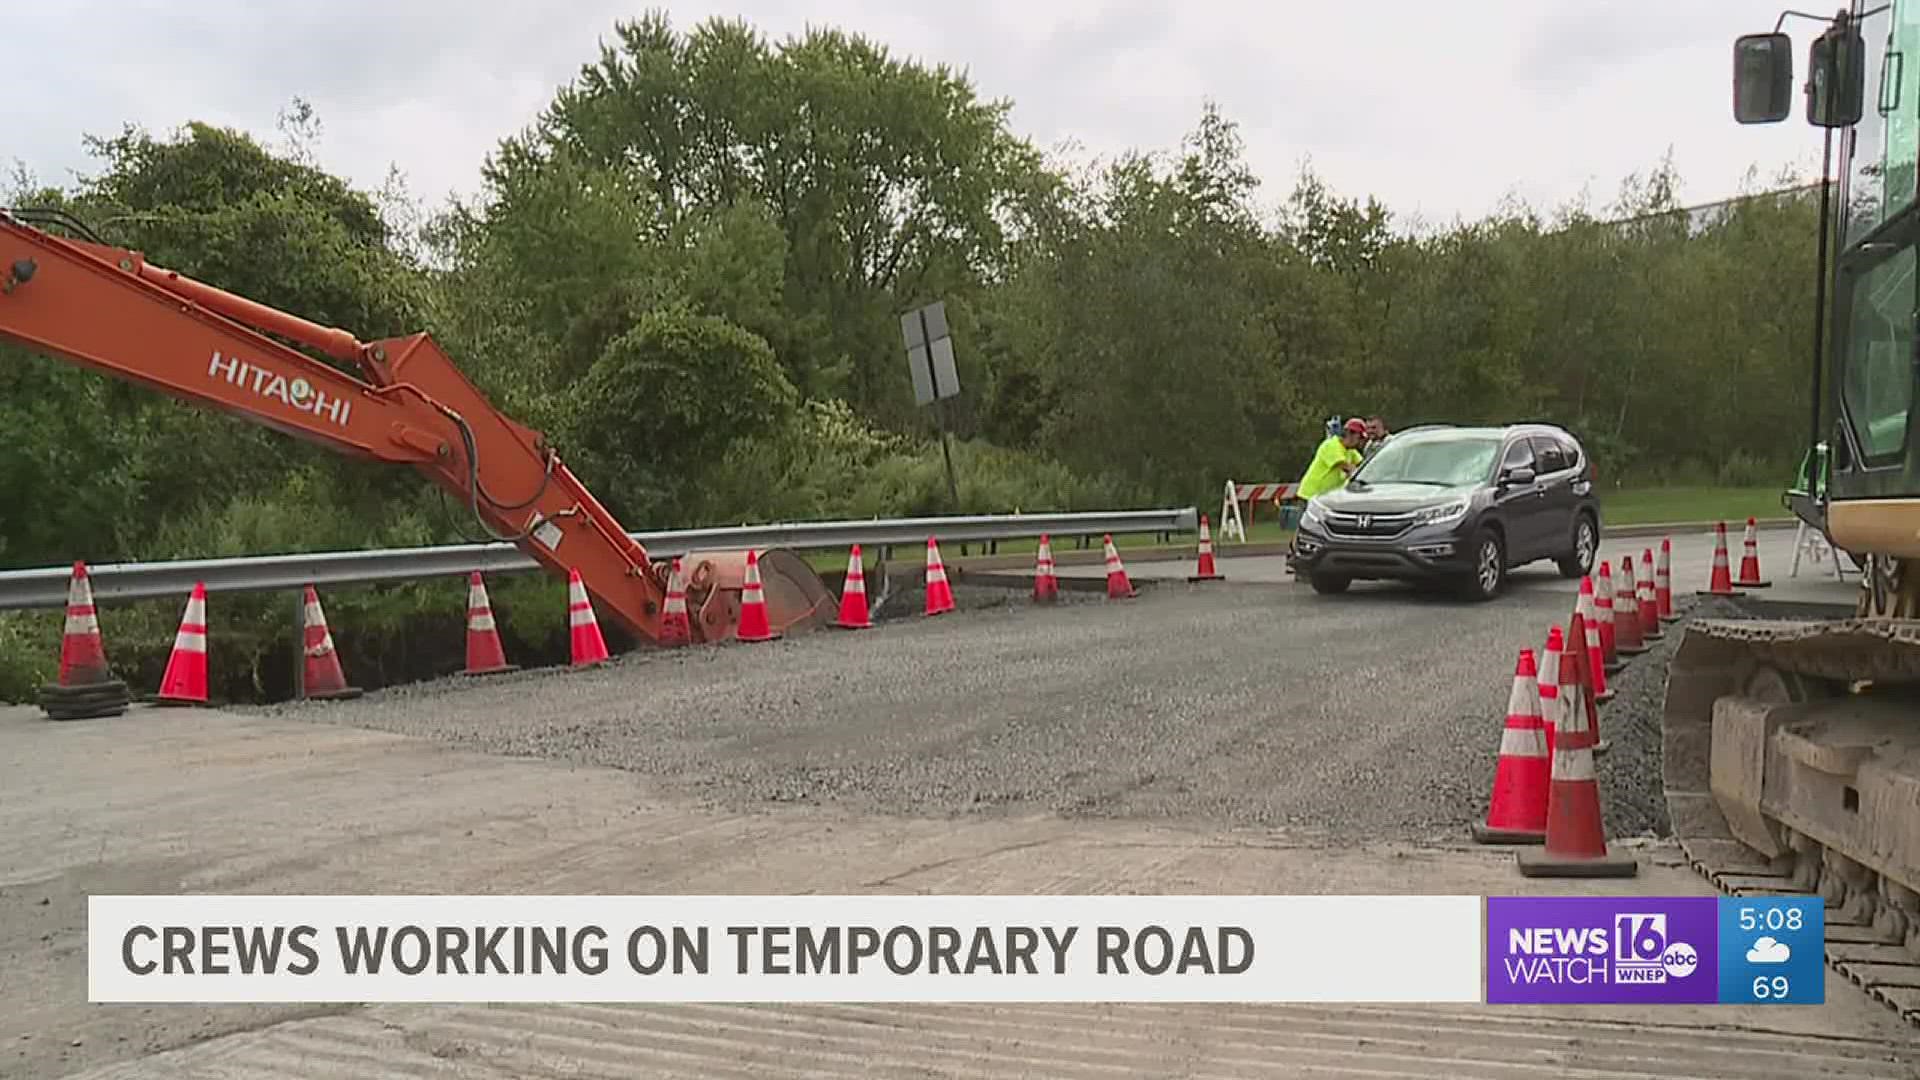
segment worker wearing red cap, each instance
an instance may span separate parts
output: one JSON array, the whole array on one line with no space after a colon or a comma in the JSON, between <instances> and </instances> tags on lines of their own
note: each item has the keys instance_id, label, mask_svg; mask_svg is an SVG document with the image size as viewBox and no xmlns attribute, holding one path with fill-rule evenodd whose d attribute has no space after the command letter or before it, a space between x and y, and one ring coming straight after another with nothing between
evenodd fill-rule
<instances>
[{"instance_id":1,"label":"worker wearing red cap","mask_svg":"<svg viewBox=\"0 0 1920 1080\"><path fill-rule=\"evenodd\" d=\"M1343 486L1347 479L1363 460L1360 448L1367 440L1368 428L1364 420L1355 418L1348 420L1338 435L1330 436L1319 445L1312 461L1298 486L1297 496L1305 501Z\"/></svg>"}]
</instances>

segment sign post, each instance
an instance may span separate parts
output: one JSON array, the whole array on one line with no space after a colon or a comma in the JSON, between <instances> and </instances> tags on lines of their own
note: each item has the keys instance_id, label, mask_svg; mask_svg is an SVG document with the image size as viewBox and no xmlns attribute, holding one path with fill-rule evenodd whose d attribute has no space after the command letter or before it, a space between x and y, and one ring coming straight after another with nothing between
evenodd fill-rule
<instances>
[{"instance_id":1,"label":"sign post","mask_svg":"<svg viewBox=\"0 0 1920 1080\"><path fill-rule=\"evenodd\" d=\"M952 339L944 311L944 302L936 302L902 315L902 327L917 406L935 405L950 495L955 513L960 511L956 480L952 464L945 399L957 395L959 388Z\"/></svg>"}]
</instances>

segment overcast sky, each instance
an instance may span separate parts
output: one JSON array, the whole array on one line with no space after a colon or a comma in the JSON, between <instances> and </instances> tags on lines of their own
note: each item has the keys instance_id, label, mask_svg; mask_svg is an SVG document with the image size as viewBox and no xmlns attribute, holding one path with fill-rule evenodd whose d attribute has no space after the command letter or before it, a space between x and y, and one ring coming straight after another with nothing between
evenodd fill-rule
<instances>
[{"instance_id":1,"label":"overcast sky","mask_svg":"<svg viewBox=\"0 0 1920 1080\"><path fill-rule=\"evenodd\" d=\"M1730 116L1730 44L1739 33L1770 30L1784 0L1470 1L1452 4L1383 0L1363 4L1149 0L817 0L803 5L737 0L663 5L682 29L714 14L745 17L776 39L816 23L863 33L902 54L965 68L983 96L1012 100L1014 127L1046 148L1072 141L1088 152L1175 147L1211 97L1239 124L1268 202L1282 200L1305 159L1341 193L1378 195L1399 215L1438 220L1486 213L1509 191L1545 208L1589 190L1596 210L1611 201L1624 174L1649 168L1671 147L1690 203L1733 194L1751 165L1770 178L1783 164L1817 171L1818 135L1802 121L1743 129ZM0 162L19 158L44 182L66 182L70 170L91 168L80 138L134 122L161 133L192 118L241 128L273 141L277 112L296 95L313 103L325 128L318 152L325 167L372 187L396 164L425 201L475 190L478 166L500 138L521 128L591 58L616 21L648 6L611 0L327 0L259 0L255 3L60 0L10 11ZM1790 20L1800 67L1813 23Z\"/></svg>"}]
</instances>

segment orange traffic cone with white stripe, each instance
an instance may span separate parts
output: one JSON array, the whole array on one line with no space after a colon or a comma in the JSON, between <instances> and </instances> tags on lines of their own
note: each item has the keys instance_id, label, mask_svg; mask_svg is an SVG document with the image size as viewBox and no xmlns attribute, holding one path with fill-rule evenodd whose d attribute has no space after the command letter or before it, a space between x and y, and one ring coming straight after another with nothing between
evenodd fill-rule
<instances>
[{"instance_id":1,"label":"orange traffic cone with white stripe","mask_svg":"<svg viewBox=\"0 0 1920 1080\"><path fill-rule=\"evenodd\" d=\"M1610 564L1601 559L1598 569L1599 576L1596 588L1594 620L1596 620L1602 647L1606 674L1611 675L1618 672L1623 666L1617 652L1616 623L1614 616L1615 587L1612 580Z\"/></svg>"},{"instance_id":2,"label":"orange traffic cone with white stripe","mask_svg":"<svg viewBox=\"0 0 1920 1080\"><path fill-rule=\"evenodd\" d=\"M856 543L851 548L838 619L835 625L844 629L863 629L872 627L864 580L863 558L861 546Z\"/></svg>"},{"instance_id":3,"label":"orange traffic cone with white stripe","mask_svg":"<svg viewBox=\"0 0 1920 1080\"><path fill-rule=\"evenodd\" d=\"M1537 678L1537 691L1541 705L1541 712L1548 753L1552 753L1555 739L1560 705L1558 687L1563 666L1564 641L1561 627L1555 625L1550 628Z\"/></svg>"},{"instance_id":4,"label":"orange traffic cone with white stripe","mask_svg":"<svg viewBox=\"0 0 1920 1080\"><path fill-rule=\"evenodd\" d=\"M1531 647L1520 650L1507 710L1486 821L1473 823L1471 831L1474 841L1484 844L1534 844L1545 842L1550 761L1538 688L1535 655Z\"/></svg>"},{"instance_id":5,"label":"orange traffic cone with white stripe","mask_svg":"<svg viewBox=\"0 0 1920 1080\"><path fill-rule=\"evenodd\" d=\"M1731 577L1725 523L1717 521L1715 530L1716 542L1708 589L1700 591L1699 595L1734 596L1740 595L1739 591L1734 588Z\"/></svg>"},{"instance_id":6,"label":"orange traffic cone with white stripe","mask_svg":"<svg viewBox=\"0 0 1920 1080\"><path fill-rule=\"evenodd\" d=\"M205 705L208 700L208 645L206 611L206 592L204 584L197 582L190 596L177 631L176 638L155 701L159 704L171 706Z\"/></svg>"},{"instance_id":7,"label":"orange traffic cone with white stripe","mask_svg":"<svg viewBox=\"0 0 1920 1080\"><path fill-rule=\"evenodd\" d=\"M1647 647L1642 638L1637 585L1632 555L1620 559L1620 571L1614 607L1615 642L1616 654L1622 656L1636 656L1647 652Z\"/></svg>"},{"instance_id":8,"label":"orange traffic cone with white stripe","mask_svg":"<svg viewBox=\"0 0 1920 1080\"><path fill-rule=\"evenodd\" d=\"M1199 541L1197 573L1189 577L1189 582L1197 582L1223 580L1223 576L1216 569L1208 516L1202 513L1199 523Z\"/></svg>"},{"instance_id":9,"label":"orange traffic cone with white stripe","mask_svg":"<svg viewBox=\"0 0 1920 1080\"><path fill-rule=\"evenodd\" d=\"M1672 607L1671 576L1671 543L1670 536L1662 539L1656 571L1656 596L1659 618L1664 623L1672 623L1679 620Z\"/></svg>"},{"instance_id":10,"label":"orange traffic cone with white stripe","mask_svg":"<svg viewBox=\"0 0 1920 1080\"><path fill-rule=\"evenodd\" d=\"M1664 638L1658 605L1655 565L1651 548L1644 548L1641 558L1638 583L1639 597L1638 602L1643 642L1658 642Z\"/></svg>"},{"instance_id":11,"label":"orange traffic cone with white stripe","mask_svg":"<svg viewBox=\"0 0 1920 1080\"><path fill-rule=\"evenodd\" d=\"M49 719L62 721L123 715L131 701L126 683L110 674L87 570L83 562L75 561L70 579L57 680L38 689L38 702Z\"/></svg>"},{"instance_id":12,"label":"orange traffic cone with white stripe","mask_svg":"<svg viewBox=\"0 0 1920 1080\"><path fill-rule=\"evenodd\" d=\"M608 662L610 657L591 602L578 569L570 567L568 589L570 641L570 661L573 668L591 667Z\"/></svg>"},{"instance_id":13,"label":"orange traffic cone with white stripe","mask_svg":"<svg viewBox=\"0 0 1920 1080\"><path fill-rule=\"evenodd\" d=\"M926 556L924 616L933 616L955 610L955 600L935 538L928 537Z\"/></svg>"},{"instance_id":14,"label":"orange traffic cone with white stripe","mask_svg":"<svg viewBox=\"0 0 1920 1080\"><path fill-rule=\"evenodd\" d=\"M749 548L742 592L742 602L735 636L740 641L757 643L773 640L780 636L771 626L756 551Z\"/></svg>"},{"instance_id":15,"label":"orange traffic cone with white stripe","mask_svg":"<svg viewBox=\"0 0 1920 1080\"><path fill-rule=\"evenodd\" d=\"M1566 704L1551 761L1544 846L1520 850L1516 860L1523 877L1631 877L1637 875L1638 861L1610 850L1606 834L1594 758L1594 721L1596 716L1584 665L1567 656L1560 689ZM1587 631L1580 616L1576 615L1572 634L1576 639Z\"/></svg>"},{"instance_id":16,"label":"orange traffic cone with white stripe","mask_svg":"<svg viewBox=\"0 0 1920 1080\"><path fill-rule=\"evenodd\" d=\"M686 594L686 585L680 557L675 556L670 565L666 593L663 605L659 644L666 647L688 645L691 641L691 623Z\"/></svg>"},{"instance_id":17,"label":"orange traffic cone with white stripe","mask_svg":"<svg viewBox=\"0 0 1920 1080\"><path fill-rule=\"evenodd\" d=\"M462 673L471 676L505 673L518 670L518 665L508 664L481 572L470 571L466 644L466 665Z\"/></svg>"},{"instance_id":18,"label":"orange traffic cone with white stripe","mask_svg":"<svg viewBox=\"0 0 1920 1080\"><path fill-rule=\"evenodd\" d=\"M75 561L71 574L57 681L60 687L90 686L114 681L104 651L104 643L93 598L89 576L84 561Z\"/></svg>"},{"instance_id":19,"label":"orange traffic cone with white stripe","mask_svg":"<svg viewBox=\"0 0 1920 1080\"><path fill-rule=\"evenodd\" d=\"M1105 556L1108 585L1108 598L1113 599L1131 598L1137 593L1131 584L1110 534L1104 537Z\"/></svg>"},{"instance_id":20,"label":"orange traffic cone with white stripe","mask_svg":"<svg viewBox=\"0 0 1920 1080\"><path fill-rule=\"evenodd\" d=\"M1596 700L1608 700L1612 693L1605 683L1606 667L1603 644L1596 619L1596 604L1594 584L1591 577L1584 577L1582 582L1573 622L1569 627L1567 650L1588 658L1590 670L1588 685L1595 688Z\"/></svg>"},{"instance_id":21,"label":"orange traffic cone with white stripe","mask_svg":"<svg viewBox=\"0 0 1920 1080\"><path fill-rule=\"evenodd\" d=\"M1050 537L1044 533L1040 538L1036 562L1033 598L1036 602L1049 602L1059 599L1059 583L1050 544Z\"/></svg>"},{"instance_id":22,"label":"orange traffic cone with white stripe","mask_svg":"<svg viewBox=\"0 0 1920 1080\"><path fill-rule=\"evenodd\" d=\"M315 588L310 585L305 587L303 602L304 640L304 659L302 696L307 699L330 700L360 697L364 691L348 684Z\"/></svg>"},{"instance_id":23,"label":"orange traffic cone with white stripe","mask_svg":"<svg viewBox=\"0 0 1920 1080\"><path fill-rule=\"evenodd\" d=\"M1733 584L1739 588L1769 588L1772 583L1761 576L1757 546L1757 520L1753 517L1749 517L1746 522L1743 544L1743 555L1739 575Z\"/></svg>"}]
</instances>

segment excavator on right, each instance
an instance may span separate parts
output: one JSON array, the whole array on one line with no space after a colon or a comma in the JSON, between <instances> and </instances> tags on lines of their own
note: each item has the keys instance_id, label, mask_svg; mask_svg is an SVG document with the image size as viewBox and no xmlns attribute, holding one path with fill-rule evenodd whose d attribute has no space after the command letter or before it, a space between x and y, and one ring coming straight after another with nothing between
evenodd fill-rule
<instances>
[{"instance_id":1,"label":"excavator on right","mask_svg":"<svg viewBox=\"0 0 1920 1080\"><path fill-rule=\"evenodd\" d=\"M1830 20L1788 12L1771 32L1740 37L1734 48L1735 117L1742 124L1779 122L1794 112L1796 89L1804 93L1807 120L1823 134L1835 179L1823 183L1808 465L1785 503L1852 560L1862 579L1854 604L1819 616L1764 603L1700 613L1688 622L1669 669L1663 716L1663 777L1672 829L1694 867L1729 892L1808 892L1827 900L1828 961L1911 1020L1920 1021L1920 436L1913 406L1920 380L1916 254L1920 239L1920 0L1854 1ZM1794 46L1781 27L1790 15L1824 24L1808 49L1806 82L1794 86Z\"/></svg>"}]
</instances>

